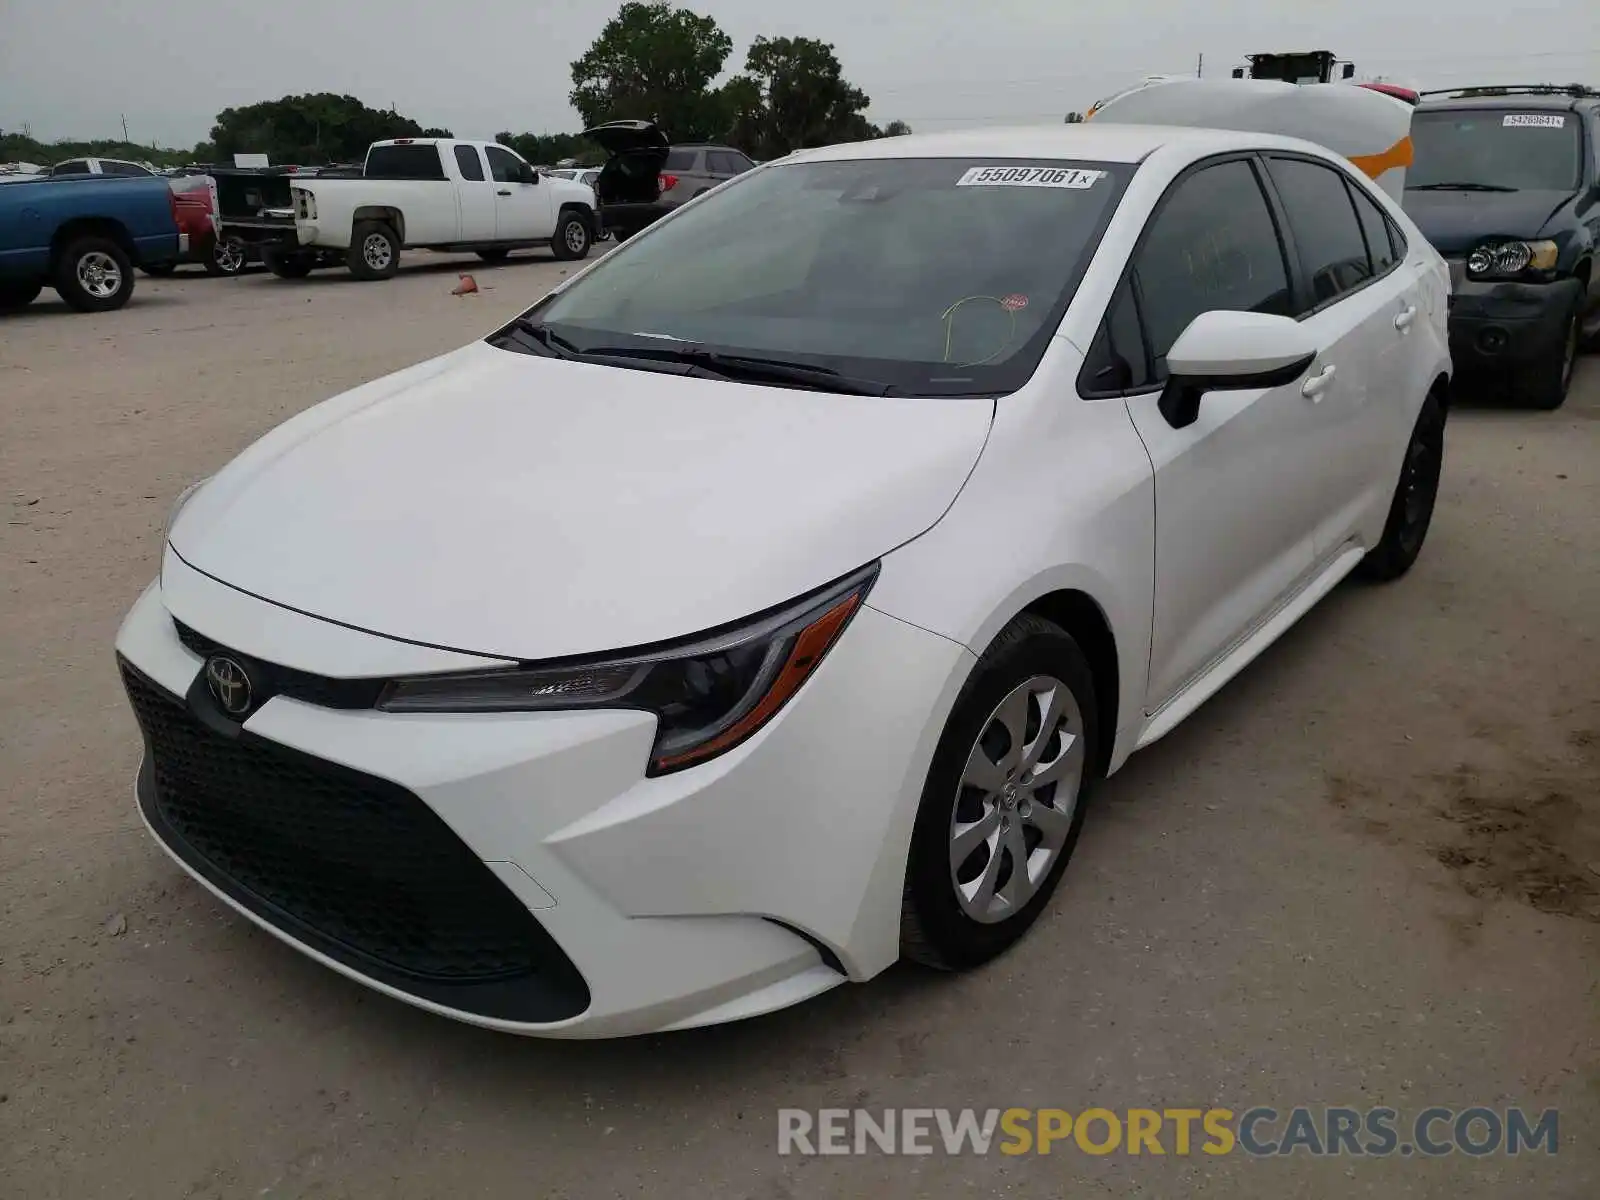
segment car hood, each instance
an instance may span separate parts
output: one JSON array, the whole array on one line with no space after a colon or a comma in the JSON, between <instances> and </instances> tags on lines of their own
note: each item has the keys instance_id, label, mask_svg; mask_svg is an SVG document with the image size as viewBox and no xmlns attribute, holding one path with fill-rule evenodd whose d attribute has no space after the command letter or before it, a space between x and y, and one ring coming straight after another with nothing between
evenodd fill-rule
<instances>
[{"instance_id":1,"label":"car hood","mask_svg":"<svg viewBox=\"0 0 1600 1200\"><path fill-rule=\"evenodd\" d=\"M1537 237L1550 217L1574 196L1570 191L1527 190L1514 192L1426 191L1409 190L1405 194L1404 209L1436 250L1445 255L1463 254L1482 241L1494 237L1529 239Z\"/></svg>"},{"instance_id":2,"label":"car hood","mask_svg":"<svg viewBox=\"0 0 1600 1200\"><path fill-rule=\"evenodd\" d=\"M991 399L877 398L764 387L540 358L479 343L320 403L266 435L193 494L168 533L173 550L192 567L257 597L356 628L444 648L529 660L639 646L703 631L783 603L867 563L925 531L950 507L980 454L994 413Z\"/></svg>"}]
</instances>

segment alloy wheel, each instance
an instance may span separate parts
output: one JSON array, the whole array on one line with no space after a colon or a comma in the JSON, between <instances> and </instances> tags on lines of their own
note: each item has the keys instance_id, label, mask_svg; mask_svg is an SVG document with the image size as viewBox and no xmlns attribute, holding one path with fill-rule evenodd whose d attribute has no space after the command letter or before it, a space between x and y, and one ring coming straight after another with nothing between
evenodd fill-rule
<instances>
[{"instance_id":1,"label":"alloy wheel","mask_svg":"<svg viewBox=\"0 0 1600 1200\"><path fill-rule=\"evenodd\" d=\"M1069 687L1056 677L1039 675L1019 684L995 707L971 749L953 805L949 830L950 878L963 913L984 925L1001 922L1020 913L1048 878L1069 837L1085 765L1086 749L1083 715Z\"/></svg>"},{"instance_id":2,"label":"alloy wheel","mask_svg":"<svg viewBox=\"0 0 1600 1200\"><path fill-rule=\"evenodd\" d=\"M87 294L98 300L106 300L115 296L121 288L122 274L120 266L112 256L100 251L90 251L79 258L76 268L76 275L79 283Z\"/></svg>"}]
</instances>

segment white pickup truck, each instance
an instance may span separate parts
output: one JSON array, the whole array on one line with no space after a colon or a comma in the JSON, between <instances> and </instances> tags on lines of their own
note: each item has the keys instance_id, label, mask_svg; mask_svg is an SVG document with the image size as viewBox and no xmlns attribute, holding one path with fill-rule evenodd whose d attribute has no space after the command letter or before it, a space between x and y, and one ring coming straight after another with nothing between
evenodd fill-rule
<instances>
[{"instance_id":1,"label":"white pickup truck","mask_svg":"<svg viewBox=\"0 0 1600 1200\"><path fill-rule=\"evenodd\" d=\"M341 257L352 274L365 281L391 278L398 269L403 248L475 252L487 261L499 261L514 249L549 246L558 260L585 258L598 231L595 194L589 186L541 174L509 148L492 142L418 138L380 141L369 147L361 177L296 177L290 190L294 229L264 253L264 261L275 274L294 279Z\"/></svg>"}]
</instances>

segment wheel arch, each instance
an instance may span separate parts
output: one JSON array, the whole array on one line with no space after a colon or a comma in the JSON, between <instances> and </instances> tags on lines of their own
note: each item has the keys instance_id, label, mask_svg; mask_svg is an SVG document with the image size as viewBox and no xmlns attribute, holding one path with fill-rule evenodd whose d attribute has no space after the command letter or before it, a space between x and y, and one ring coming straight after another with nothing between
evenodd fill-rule
<instances>
[{"instance_id":1,"label":"wheel arch","mask_svg":"<svg viewBox=\"0 0 1600 1200\"><path fill-rule=\"evenodd\" d=\"M1046 593L1027 604L1018 615L1030 614L1048 621L1070 635L1082 651L1088 663L1095 691L1094 699L1101 726L1100 745L1096 748L1095 775L1104 775L1109 767L1115 742L1121 696L1120 659L1114 631L1100 604L1086 592L1071 587Z\"/></svg>"},{"instance_id":2,"label":"wheel arch","mask_svg":"<svg viewBox=\"0 0 1600 1200\"><path fill-rule=\"evenodd\" d=\"M116 243L136 265L138 257L134 243L125 226L114 218L96 216L74 218L63 223L52 236L50 247L50 261L53 268L68 245L79 238L90 236L104 237Z\"/></svg>"},{"instance_id":3,"label":"wheel arch","mask_svg":"<svg viewBox=\"0 0 1600 1200\"><path fill-rule=\"evenodd\" d=\"M379 221L391 225L403 246L406 241L405 218L401 210L395 206L375 205L364 205L356 208L352 215L352 232L355 224L364 221Z\"/></svg>"}]
</instances>

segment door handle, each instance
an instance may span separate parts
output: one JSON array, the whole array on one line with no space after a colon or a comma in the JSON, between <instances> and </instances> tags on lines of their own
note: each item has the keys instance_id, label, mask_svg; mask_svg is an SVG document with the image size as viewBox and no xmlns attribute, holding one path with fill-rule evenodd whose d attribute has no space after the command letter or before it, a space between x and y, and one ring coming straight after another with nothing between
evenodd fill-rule
<instances>
[{"instance_id":1,"label":"door handle","mask_svg":"<svg viewBox=\"0 0 1600 1200\"><path fill-rule=\"evenodd\" d=\"M512 191L509 189L497 189L497 195L502 196L508 196L512 195Z\"/></svg>"},{"instance_id":2,"label":"door handle","mask_svg":"<svg viewBox=\"0 0 1600 1200\"><path fill-rule=\"evenodd\" d=\"M1324 367L1319 374L1305 381L1302 387L1302 394L1315 402L1319 401L1322 394L1333 384L1337 369L1331 364Z\"/></svg>"},{"instance_id":3,"label":"door handle","mask_svg":"<svg viewBox=\"0 0 1600 1200\"><path fill-rule=\"evenodd\" d=\"M1403 332L1411 325L1416 315L1416 306L1408 306L1395 316L1394 325L1396 329Z\"/></svg>"}]
</instances>

